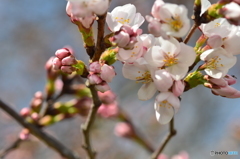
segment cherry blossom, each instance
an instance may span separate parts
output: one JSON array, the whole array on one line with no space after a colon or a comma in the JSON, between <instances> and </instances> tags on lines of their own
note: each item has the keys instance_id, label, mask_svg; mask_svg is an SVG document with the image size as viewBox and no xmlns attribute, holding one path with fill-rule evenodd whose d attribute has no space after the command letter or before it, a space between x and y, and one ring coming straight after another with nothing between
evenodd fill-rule
<instances>
[{"instance_id":1,"label":"cherry blossom","mask_svg":"<svg viewBox=\"0 0 240 159\"><path fill-rule=\"evenodd\" d=\"M106 22L107 23L109 28L112 32L116 32L120 30L120 29L123 25L127 25L132 27L135 28L139 28L142 24L144 21L144 19L140 13L136 13L136 8L134 5L130 4L127 4L123 6L119 6L113 9L113 10L110 14L109 12L107 13Z\"/></svg>"},{"instance_id":2,"label":"cherry blossom","mask_svg":"<svg viewBox=\"0 0 240 159\"><path fill-rule=\"evenodd\" d=\"M144 56L144 57L149 64L158 69L161 68L165 68L172 76L175 80L179 80L183 78L186 74L188 70L188 67L194 62L196 55L192 47L188 46L187 45L183 43L179 43L176 39L171 37L168 41L160 37L156 40L158 41L156 42L160 44L160 46L158 45L151 47L148 51Z\"/></svg>"},{"instance_id":3,"label":"cherry blossom","mask_svg":"<svg viewBox=\"0 0 240 159\"><path fill-rule=\"evenodd\" d=\"M156 97L154 105L156 116L157 119L160 124L167 124L172 119L174 115L178 110L180 106L180 100L171 92L162 92Z\"/></svg>"},{"instance_id":4,"label":"cherry blossom","mask_svg":"<svg viewBox=\"0 0 240 159\"><path fill-rule=\"evenodd\" d=\"M200 55L201 60L205 61L205 64L204 64L200 67L204 68L205 72L210 76L214 78L221 78L225 76L230 68L234 66L236 62L236 57L226 52L227 51L220 47L219 48L211 49L204 52Z\"/></svg>"}]
</instances>

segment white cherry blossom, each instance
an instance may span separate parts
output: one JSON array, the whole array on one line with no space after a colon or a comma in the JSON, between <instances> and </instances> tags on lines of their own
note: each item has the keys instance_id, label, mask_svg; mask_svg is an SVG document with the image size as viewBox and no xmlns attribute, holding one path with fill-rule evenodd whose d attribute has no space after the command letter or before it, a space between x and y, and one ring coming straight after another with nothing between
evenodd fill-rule
<instances>
[{"instance_id":1,"label":"white cherry blossom","mask_svg":"<svg viewBox=\"0 0 240 159\"><path fill-rule=\"evenodd\" d=\"M113 10L110 14L109 12L107 13L106 22L107 23L109 28L112 32L116 32L120 30L120 28L124 25L128 25L134 28L139 28L142 24L144 22L144 18L143 17L140 13L136 13L136 8L134 5L130 4L127 4L123 6L119 6L113 9Z\"/></svg>"},{"instance_id":2,"label":"white cherry blossom","mask_svg":"<svg viewBox=\"0 0 240 159\"><path fill-rule=\"evenodd\" d=\"M161 124L166 124L170 122L174 115L178 110L180 106L180 100L171 92L162 92L156 97L154 105L157 121Z\"/></svg>"},{"instance_id":3,"label":"white cherry blossom","mask_svg":"<svg viewBox=\"0 0 240 159\"><path fill-rule=\"evenodd\" d=\"M196 53L194 51L192 47L188 46L183 43L179 43L176 39L171 37L170 39L166 40L160 37L158 38L157 39L157 44L161 44L159 45L151 47L144 56L144 57L149 64L153 67L158 69L163 68L165 68L172 76L175 80L179 80L183 78L186 74L190 65L192 65L196 57Z\"/></svg>"},{"instance_id":4,"label":"white cherry blossom","mask_svg":"<svg viewBox=\"0 0 240 159\"><path fill-rule=\"evenodd\" d=\"M204 65L203 65L205 69L204 69L207 74L212 77L218 79L224 77L227 73L229 69L235 65L236 61L237 60L235 56L232 55L227 52L223 48L219 47L220 48L210 49L204 52L200 55L200 59L206 62L205 63Z\"/></svg>"},{"instance_id":5,"label":"white cherry blossom","mask_svg":"<svg viewBox=\"0 0 240 159\"><path fill-rule=\"evenodd\" d=\"M166 32L167 35L169 35L177 37L181 37L186 35L190 28L190 21L187 15L187 9L185 6L181 5L172 4L168 3L164 3L166 4L161 5L158 12L159 14L160 19L158 19L162 22L161 29Z\"/></svg>"},{"instance_id":6,"label":"white cherry blossom","mask_svg":"<svg viewBox=\"0 0 240 159\"><path fill-rule=\"evenodd\" d=\"M141 100L147 100L153 97L157 90L160 91L168 91L168 89L172 86L173 82L171 75L166 71L164 70L157 70L151 69L147 64L146 66L146 61L142 58L136 61L132 64L125 63L122 69L123 75L124 77L129 79L134 80L138 83L143 83L143 84L139 90L138 93L138 98Z\"/></svg>"}]
</instances>

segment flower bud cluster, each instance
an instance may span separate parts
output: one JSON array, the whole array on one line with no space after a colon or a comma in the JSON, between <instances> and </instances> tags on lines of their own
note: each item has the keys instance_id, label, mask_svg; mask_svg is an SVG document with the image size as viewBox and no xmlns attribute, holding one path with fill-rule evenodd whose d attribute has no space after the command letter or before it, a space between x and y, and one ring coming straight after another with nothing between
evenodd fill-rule
<instances>
[{"instance_id":1,"label":"flower bud cluster","mask_svg":"<svg viewBox=\"0 0 240 159\"><path fill-rule=\"evenodd\" d=\"M63 48L58 50L57 50L55 54L57 56L53 59L52 63L53 61L53 66L54 70L58 71L60 70L64 73L68 74L72 74L75 70L76 72L76 68L72 66L78 63L74 55L72 50L68 48Z\"/></svg>"},{"instance_id":2,"label":"flower bud cluster","mask_svg":"<svg viewBox=\"0 0 240 159\"><path fill-rule=\"evenodd\" d=\"M95 85L96 90L101 91L99 92L104 92L110 90L108 83L112 81L116 74L113 66L110 66L106 64L101 64L98 62L94 62L89 65L89 73L88 78L89 82L91 85Z\"/></svg>"},{"instance_id":3,"label":"flower bud cluster","mask_svg":"<svg viewBox=\"0 0 240 159\"><path fill-rule=\"evenodd\" d=\"M118 104L116 100L116 96L113 92L109 90L110 91L103 92L105 93L98 92L98 95L102 103L102 104L99 108L97 113L102 117L104 118L117 117L119 115L119 111Z\"/></svg>"}]
</instances>

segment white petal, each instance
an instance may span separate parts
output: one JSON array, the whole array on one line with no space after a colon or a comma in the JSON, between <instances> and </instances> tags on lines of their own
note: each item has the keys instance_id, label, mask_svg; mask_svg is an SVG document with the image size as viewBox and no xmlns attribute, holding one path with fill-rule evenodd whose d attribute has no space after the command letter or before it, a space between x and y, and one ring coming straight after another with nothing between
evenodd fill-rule
<instances>
[{"instance_id":1,"label":"white petal","mask_svg":"<svg viewBox=\"0 0 240 159\"><path fill-rule=\"evenodd\" d=\"M165 70L157 70L156 72L155 70L154 79L153 77L154 83L155 85L158 90L159 91L163 92L168 91L169 88L173 85L173 81L171 75Z\"/></svg>"},{"instance_id":2,"label":"white petal","mask_svg":"<svg viewBox=\"0 0 240 159\"><path fill-rule=\"evenodd\" d=\"M138 92L138 98L141 100L145 100L143 101L151 99L153 97L157 90L153 82L149 82L151 83L144 84L142 85Z\"/></svg>"},{"instance_id":3,"label":"white petal","mask_svg":"<svg viewBox=\"0 0 240 159\"><path fill-rule=\"evenodd\" d=\"M157 121L161 124L166 124L170 122L174 115L174 111L173 107L168 108L166 107L161 107L156 105L155 108L156 112L155 110Z\"/></svg>"},{"instance_id":4,"label":"white petal","mask_svg":"<svg viewBox=\"0 0 240 159\"><path fill-rule=\"evenodd\" d=\"M207 0L201 0L201 11L200 16L202 16L202 15L206 10L207 12L207 10L211 5L211 3Z\"/></svg>"},{"instance_id":5,"label":"white petal","mask_svg":"<svg viewBox=\"0 0 240 159\"><path fill-rule=\"evenodd\" d=\"M179 64L168 67L166 69L172 76L175 80L182 80L180 79L184 78L188 71L188 65L186 65L182 63L183 64Z\"/></svg>"},{"instance_id":6,"label":"white petal","mask_svg":"<svg viewBox=\"0 0 240 159\"><path fill-rule=\"evenodd\" d=\"M128 79L134 80L138 80L136 78L140 76L142 76L142 74L143 74L147 71L147 67L143 65L137 65L136 63L134 64L124 64L122 68L123 76Z\"/></svg>"}]
</instances>

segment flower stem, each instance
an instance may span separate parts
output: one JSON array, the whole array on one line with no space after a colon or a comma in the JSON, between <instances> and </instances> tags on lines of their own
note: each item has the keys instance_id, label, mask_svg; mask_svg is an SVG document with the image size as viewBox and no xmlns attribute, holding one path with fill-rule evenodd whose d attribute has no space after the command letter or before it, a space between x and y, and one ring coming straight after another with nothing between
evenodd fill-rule
<instances>
[{"instance_id":1,"label":"flower stem","mask_svg":"<svg viewBox=\"0 0 240 159\"><path fill-rule=\"evenodd\" d=\"M186 37L183 42L186 44L187 44L193 34L198 27L198 26L195 22L192 27L188 33L188 35Z\"/></svg>"},{"instance_id":2,"label":"flower stem","mask_svg":"<svg viewBox=\"0 0 240 159\"><path fill-rule=\"evenodd\" d=\"M157 159L159 155L163 150L167 144L174 135L176 135L177 132L176 131L174 128L174 118L170 121L169 125L170 127L168 135L167 135L158 149L152 154L151 159Z\"/></svg>"}]
</instances>

